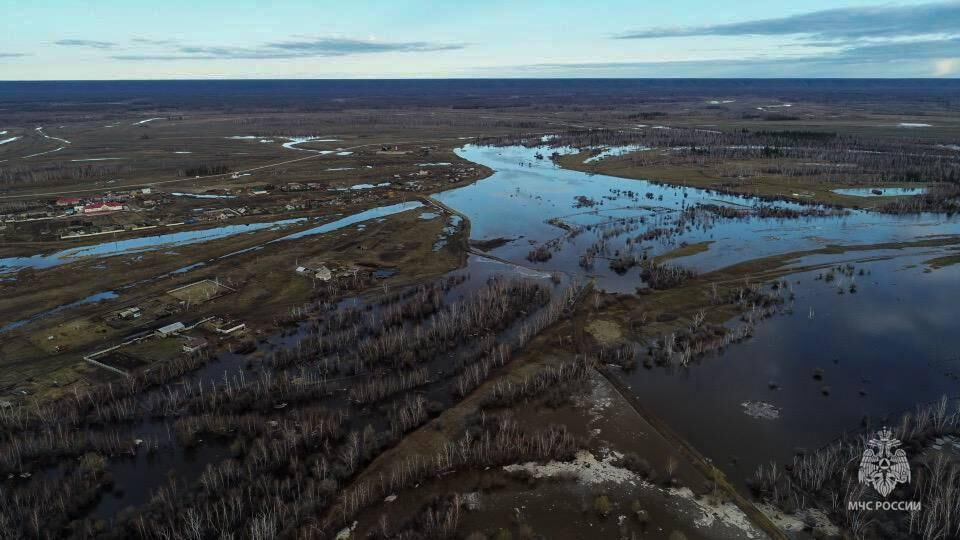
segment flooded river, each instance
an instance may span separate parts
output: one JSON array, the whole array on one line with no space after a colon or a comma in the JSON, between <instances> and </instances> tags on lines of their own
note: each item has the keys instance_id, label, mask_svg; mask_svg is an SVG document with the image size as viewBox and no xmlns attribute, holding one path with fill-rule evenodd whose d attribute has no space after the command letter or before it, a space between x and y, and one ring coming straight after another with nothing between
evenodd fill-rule
<instances>
[{"instance_id":1,"label":"flooded river","mask_svg":"<svg viewBox=\"0 0 960 540\"><path fill-rule=\"evenodd\" d=\"M840 261L854 265L853 276L841 276L829 282L819 277L825 270L798 272L785 278L796 295L784 313L757 325L753 338L686 367L642 369L622 376L641 403L729 473L736 482L751 476L756 466L773 460L788 461L795 450L815 449L846 433L860 428L864 418L897 420L900 414L945 395L960 396L960 357L951 338L958 328L954 306L960 304L960 266L927 270L924 261L950 252L934 247L856 252L844 255L803 257L794 267ZM615 218L642 217L647 221L639 230L658 224L668 226L681 210L697 203L750 207L768 203L691 188L681 188L559 169L548 160L536 160L535 153L550 154L550 149L464 147L458 155L496 170L496 174L471 186L439 194L435 197L470 217L473 240L514 239L489 251L495 256L539 269L595 278L598 286L609 291L631 292L641 285L637 268L620 276L600 260L590 272L577 264L582 251L598 240L593 230L562 241L549 261L534 263L525 259L533 241L539 243L563 236L564 231L546 222L554 217L578 225L598 224ZM707 250L675 261L706 272L759 257L837 245L894 243L960 233L960 218L940 215L895 216L854 210L842 216L783 219L755 217L721 220L653 241L649 252L660 255L684 243L712 242ZM769 402L780 415L775 419L746 415L745 402ZM610 251L624 248L632 233L606 239ZM578 195L604 203L590 208L575 208ZM640 192L639 202L622 194L626 191Z\"/></svg>"}]
</instances>

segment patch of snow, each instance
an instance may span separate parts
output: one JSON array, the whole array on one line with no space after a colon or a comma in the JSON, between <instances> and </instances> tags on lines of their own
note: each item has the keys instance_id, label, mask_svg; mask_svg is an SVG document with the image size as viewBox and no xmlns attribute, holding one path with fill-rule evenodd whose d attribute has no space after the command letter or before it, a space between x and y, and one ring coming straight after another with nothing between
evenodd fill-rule
<instances>
[{"instance_id":1,"label":"patch of snow","mask_svg":"<svg viewBox=\"0 0 960 540\"><path fill-rule=\"evenodd\" d=\"M911 123L903 122L898 124L898 127L905 128L915 128L932 127L932 124L922 123Z\"/></svg>"},{"instance_id":2,"label":"patch of snow","mask_svg":"<svg viewBox=\"0 0 960 540\"><path fill-rule=\"evenodd\" d=\"M192 152L190 151L175 151L172 153L177 154L192 154Z\"/></svg>"},{"instance_id":3,"label":"patch of snow","mask_svg":"<svg viewBox=\"0 0 960 540\"><path fill-rule=\"evenodd\" d=\"M380 183L375 185L371 184L357 184L350 187L351 190L356 190L371 189L381 187L385 187L390 185L390 182Z\"/></svg>"},{"instance_id":4,"label":"patch of snow","mask_svg":"<svg viewBox=\"0 0 960 540\"><path fill-rule=\"evenodd\" d=\"M2 145L10 143L15 141L19 139L21 137L16 136L14 137L9 138L2 140L0 140L0 145ZM3 132L4 135L7 132Z\"/></svg>"},{"instance_id":5,"label":"patch of snow","mask_svg":"<svg viewBox=\"0 0 960 540\"><path fill-rule=\"evenodd\" d=\"M53 150L38 153L29 155L28 156L24 156L24 158L29 158L56 152L63 150L66 147L60 147Z\"/></svg>"},{"instance_id":6,"label":"patch of snow","mask_svg":"<svg viewBox=\"0 0 960 540\"><path fill-rule=\"evenodd\" d=\"M812 508L800 510L793 514L786 514L778 508L772 505L763 503L756 506L779 528L788 533L799 533L807 528L808 522L812 522L814 530L823 533L823 537L835 537L840 536L841 532L839 528L831 522L828 516L818 509Z\"/></svg>"},{"instance_id":7,"label":"patch of snow","mask_svg":"<svg viewBox=\"0 0 960 540\"><path fill-rule=\"evenodd\" d=\"M694 519L694 524L700 528L708 528L715 527L718 523L741 530L749 538L760 538L765 536L756 529L744 512L733 502L728 501L718 504L709 504L706 497L698 497L688 488L684 487L677 489L672 488L668 490L670 494L687 500L693 503L703 514Z\"/></svg>"},{"instance_id":8,"label":"patch of snow","mask_svg":"<svg viewBox=\"0 0 960 540\"><path fill-rule=\"evenodd\" d=\"M285 148L294 150L305 151L323 154L328 154L333 151L321 151L310 149L299 148L295 145L308 142L335 142L339 140L335 139L328 139L316 137L286 137L288 142L281 145Z\"/></svg>"},{"instance_id":9,"label":"patch of snow","mask_svg":"<svg viewBox=\"0 0 960 540\"><path fill-rule=\"evenodd\" d=\"M341 171L354 170L354 168L352 167L340 167L336 168L328 168L325 170L330 171Z\"/></svg>"},{"instance_id":10,"label":"patch of snow","mask_svg":"<svg viewBox=\"0 0 960 540\"><path fill-rule=\"evenodd\" d=\"M746 401L741 403L745 414L754 418L771 420L779 418L780 414L780 410L772 404L760 401Z\"/></svg>"},{"instance_id":11,"label":"patch of snow","mask_svg":"<svg viewBox=\"0 0 960 540\"><path fill-rule=\"evenodd\" d=\"M164 119L161 117L157 117L155 118L150 118L139 121L132 124L130 125L141 125L150 122Z\"/></svg>"},{"instance_id":12,"label":"patch of snow","mask_svg":"<svg viewBox=\"0 0 960 540\"><path fill-rule=\"evenodd\" d=\"M622 456L615 452L611 452L604 458L599 460L590 452L586 450L579 450L572 462L563 462L551 461L545 464L539 464L535 462L509 465L502 467L506 472L513 473L524 471L536 478L550 478L560 476L574 477L580 484L592 485L610 482L618 484L627 483L631 485L649 485L638 476L630 470L612 465L614 461Z\"/></svg>"},{"instance_id":13,"label":"patch of snow","mask_svg":"<svg viewBox=\"0 0 960 540\"><path fill-rule=\"evenodd\" d=\"M232 199L237 197L229 195L205 194L187 193L181 192L175 192L171 193L172 196L183 197L195 198L202 199Z\"/></svg>"},{"instance_id":14,"label":"patch of snow","mask_svg":"<svg viewBox=\"0 0 960 540\"><path fill-rule=\"evenodd\" d=\"M44 132L42 127L37 127L36 130L40 135L47 139L60 141L67 145L72 143L68 140L51 136Z\"/></svg>"},{"instance_id":15,"label":"patch of snow","mask_svg":"<svg viewBox=\"0 0 960 540\"><path fill-rule=\"evenodd\" d=\"M349 151L340 151L335 153L338 156L348 156L353 154L353 152Z\"/></svg>"},{"instance_id":16,"label":"patch of snow","mask_svg":"<svg viewBox=\"0 0 960 540\"><path fill-rule=\"evenodd\" d=\"M123 160L127 158L119 157L105 157L103 158L97 158L75 159L69 161L74 162L81 162L98 161L119 160Z\"/></svg>"},{"instance_id":17,"label":"patch of snow","mask_svg":"<svg viewBox=\"0 0 960 540\"><path fill-rule=\"evenodd\" d=\"M345 528L339 531L334 540L349 540L352 536L353 531L357 528L358 522L354 521L351 526Z\"/></svg>"},{"instance_id":18,"label":"patch of snow","mask_svg":"<svg viewBox=\"0 0 960 540\"><path fill-rule=\"evenodd\" d=\"M762 533L754 527L747 516L733 502L727 502L717 505L708 504L706 496L698 498L689 488L661 488L645 481L632 471L615 466L612 462L622 457L618 452L606 450L607 455L599 461L590 451L580 450L572 462L560 462L552 461L542 465L532 462L521 464L508 465L502 468L509 473L525 472L536 478L568 477L583 485L595 485L607 483L624 484L663 494L684 502L682 511L690 511L696 514L692 519L698 528L715 527L721 525L738 529L748 538L762 538Z\"/></svg>"},{"instance_id":19,"label":"patch of snow","mask_svg":"<svg viewBox=\"0 0 960 540\"><path fill-rule=\"evenodd\" d=\"M584 160L583 163L593 163L609 157L615 157L638 151L646 151L652 148L642 145L625 145L627 146L610 147L606 148L599 153Z\"/></svg>"},{"instance_id":20,"label":"patch of snow","mask_svg":"<svg viewBox=\"0 0 960 540\"><path fill-rule=\"evenodd\" d=\"M434 162L432 163L420 163L416 164L417 166L424 167L430 167L449 166L452 164L448 162Z\"/></svg>"}]
</instances>

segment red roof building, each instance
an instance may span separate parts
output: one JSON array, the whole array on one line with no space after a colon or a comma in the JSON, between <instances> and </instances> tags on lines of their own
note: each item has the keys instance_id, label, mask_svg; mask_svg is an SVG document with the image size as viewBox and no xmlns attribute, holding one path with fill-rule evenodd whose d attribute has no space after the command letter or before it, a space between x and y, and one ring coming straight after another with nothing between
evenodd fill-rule
<instances>
[{"instance_id":1,"label":"red roof building","mask_svg":"<svg viewBox=\"0 0 960 540\"><path fill-rule=\"evenodd\" d=\"M57 199L55 204L62 207L71 206L78 206L81 202L81 198L73 198L65 197Z\"/></svg>"}]
</instances>

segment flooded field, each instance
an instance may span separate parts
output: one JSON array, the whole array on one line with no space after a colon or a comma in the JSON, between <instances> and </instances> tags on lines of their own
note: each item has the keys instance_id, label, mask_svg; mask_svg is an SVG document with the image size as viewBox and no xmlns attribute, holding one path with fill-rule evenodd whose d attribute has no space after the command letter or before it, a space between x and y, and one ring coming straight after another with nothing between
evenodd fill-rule
<instances>
[{"instance_id":1,"label":"flooded field","mask_svg":"<svg viewBox=\"0 0 960 540\"><path fill-rule=\"evenodd\" d=\"M42 254L26 257L16 257L0 258L0 274L11 273L24 268L43 269L70 263L77 259L89 257L100 258L151 251L173 246L214 241L236 235L264 230L280 230L291 225L307 223L306 217L268 222L235 225L160 235L117 241L104 242L92 245L64 250L47 255ZM282 237L273 241L295 240L303 237L331 232L360 222L401 212L422 206L420 202L411 202L376 208L333 220L322 225Z\"/></svg>"},{"instance_id":2,"label":"flooded field","mask_svg":"<svg viewBox=\"0 0 960 540\"><path fill-rule=\"evenodd\" d=\"M846 188L833 190L833 192L842 195L861 197L880 197L903 196L910 196L919 195L925 193L926 189L922 188L900 187L892 187L884 188Z\"/></svg>"},{"instance_id":3,"label":"flooded field","mask_svg":"<svg viewBox=\"0 0 960 540\"><path fill-rule=\"evenodd\" d=\"M662 418L739 482L751 476L756 467L772 460L788 460L796 451L817 449L847 432L859 430L864 419L894 419L914 406L956 393L960 361L949 340L956 327L950 308L960 300L960 291L951 285L960 279L960 268L951 266L931 272L923 262L943 254L938 248L914 248L800 257L790 263L795 268L826 264L827 268L786 274L792 298L773 318L758 324L753 338L684 367L641 369L622 377L646 408ZM596 281L597 286L612 292L632 292L643 285L636 269L620 274L600 262L588 271L579 264L581 255L603 235L606 253L630 249L625 240L651 226L674 229L648 248L651 256L662 255L681 246L709 242L709 248L674 261L706 272L757 258L833 246L888 244L960 233L960 218L937 215L892 216L856 210L837 215L785 219L755 217L715 218L675 229L679 214L696 204L719 204L734 208L780 207L798 210L794 204L763 202L691 188L681 188L559 169L534 155L546 149L467 147L458 151L461 156L495 169L493 177L435 197L470 217L473 240L510 239L506 244L488 250L492 255L530 267ZM593 226L616 220L644 220L644 226L609 236L601 226L570 238L549 221L555 218L574 226ZM526 258L532 244L561 238L549 260L537 263ZM748 416L748 401L773 405L777 418ZM598 201L594 207L577 208L578 196Z\"/></svg>"},{"instance_id":4,"label":"flooded field","mask_svg":"<svg viewBox=\"0 0 960 540\"><path fill-rule=\"evenodd\" d=\"M621 276L600 263L585 273L579 264L579 256L599 239L604 241L604 257L629 248L625 241L639 232L654 227L672 230L642 247L655 257L683 245L711 241L709 249L677 261L705 272L751 259L832 245L888 243L960 233L960 220L936 214L894 216L854 210L840 212L824 217L808 216L786 219L748 215L733 218L709 217L696 222L686 220L682 231L675 230L681 213L699 204L716 205L745 210L774 208L801 211L807 207L785 202L774 203L697 189L562 170L550 161L535 159L536 153L550 153L548 149L509 147L502 148L467 146L457 151L460 156L495 169L495 175L469 186L437 194L436 198L469 217L472 225L471 233L474 240L509 239L508 243L490 250L491 255L551 271L585 274L596 278L599 287L616 292L633 292L641 284L636 270ZM532 244L549 242L560 237L550 260L539 262L525 260ZM573 226L593 226L593 230L571 237L562 229L547 222L554 219ZM582 196L588 205L577 203Z\"/></svg>"}]
</instances>

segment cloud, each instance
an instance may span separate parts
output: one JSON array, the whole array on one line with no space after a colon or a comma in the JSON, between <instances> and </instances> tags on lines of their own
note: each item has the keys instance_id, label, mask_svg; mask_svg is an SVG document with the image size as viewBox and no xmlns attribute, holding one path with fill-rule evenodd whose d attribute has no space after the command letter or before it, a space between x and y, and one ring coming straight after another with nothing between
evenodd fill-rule
<instances>
[{"instance_id":1,"label":"cloud","mask_svg":"<svg viewBox=\"0 0 960 540\"><path fill-rule=\"evenodd\" d=\"M78 47L82 47L98 49L111 49L116 45L111 42L81 39L65 39L56 41L55 44L62 46Z\"/></svg>"},{"instance_id":2,"label":"cloud","mask_svg":"<svg viewBox=\"0 0 960 540\"><path fill-rule=\"evenodd\" d=\"M960 74L960 37L913 41L863 44L821 53L784 57L763 57L727 59L646 62L547 63L528 66L519 66L514 69L544 76L572 76L576 75L614 77L768 77L924 77L935 76L948 77Z\"/></svg>"},{"instance_id":3,"label":"cloud","mask_svg":"<svg viewBox=\"0 0 960 540\"><path fill-rule=\"evenodd\" d=\"M136 38L135 38L132 38L130 41L134 43L143 45L160 46L169 46L178 44L177 40L167 39Z\"/></svg>"},{"instance_id":4,"label":"cloud","mask_svg":"<svg viewBox=\"0 0 960 540\"><path fill-rule=\"evenodd\" d=\"M960 73L960 58L944 58L934 62L934 75L940 77L946 77Z\"/></svg>"},{"instance_id":5,"label":"cloud","mask_svg":"<svg viewBox=\"0 0 960 540\"><path fill-rule=\"evenodd\" d=\"M386 52L427 52L463 49L464 44L440 44L425 42L385 42L356 40L341 38L320 38L311 40L290 42L283 42L268 44L267 47L275 49L325 56L336 56L348 54Z\"/></svg>"},{"instance_id":6,"label":"cloud","mask_svg":"<svg viewBox=\"0 0 960 540\"><path fill-rule=\"evenodd\" d=\"M396 52L416 53L455 50L465 48L464 44L448 44L417 41L413 42L388 42L342 38L316 38L305 40L274 42L255 47L180 46L169 52L115 55L111 58L122 60L185 60L242 59L281 59L315 57L334 57L361 54Z\"/></svg>"},{"instance_id":7,"label":"cloud","mask_svg":"<svg viewBox=\"0 0 960 540\"><path fill-rule=\"evenodd\" d=\"M960 70L960 2L942 2L911 6L886 5L858 8L839 8L783 17L695 27L648 29L617 35L614 39L629 40L697 36L760 36L794 38L791 55L777 53L727 60L697 60L674 62L641 62L620 64L575 64L572 69L597 72L643 73L658 77L663 70L670 73L662 76L733 76L842 77L955 76ZM540 69L557 70L560 65L544 65Z\"/></svg>"},{"instance_id":8,"label":"cloud","mask_svg":"<svg viewBox=\"0 0 960 540\"><path fill-rule=\"evenodd\" d=\"M777 18L773 18L707 26L647 29L624 33L613 37L617 39L642 39L697 36L792 35L802 35L821 40L845 40L871 38L889 39L898 37L931 34L955 35L960 33L960 2L945 2L908 6L895 6L891 5L857 8L839 8Z\"/></svg>"}]
</instances>

